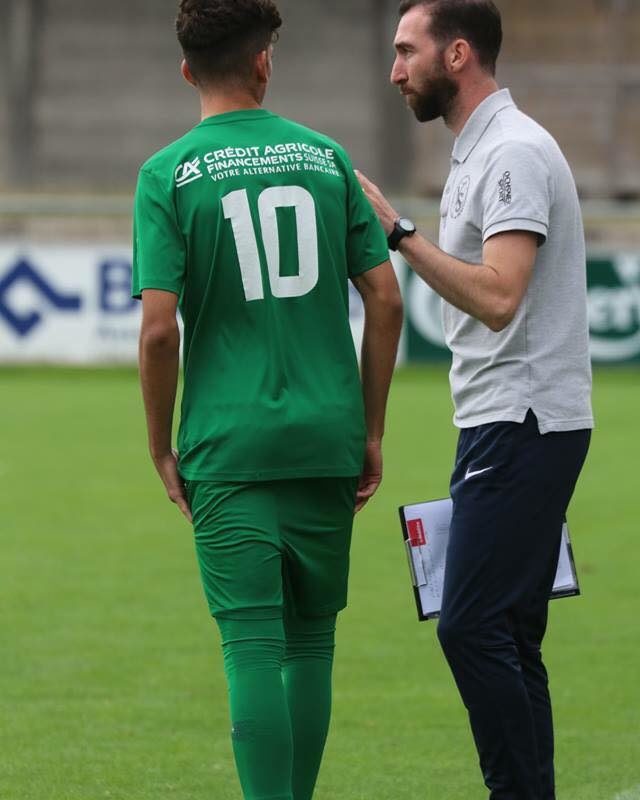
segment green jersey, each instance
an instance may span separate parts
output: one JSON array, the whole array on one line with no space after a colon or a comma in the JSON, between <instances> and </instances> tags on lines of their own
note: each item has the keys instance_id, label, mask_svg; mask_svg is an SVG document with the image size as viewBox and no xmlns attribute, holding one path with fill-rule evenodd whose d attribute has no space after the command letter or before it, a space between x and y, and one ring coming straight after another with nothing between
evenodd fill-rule
<instances>
[{"instance_id":1,"label":"green jersey","mask_svg":"<svg viewBox=\"0 0 640 800\"><path fill-rule=\"evenodd\" d=\"M184 326L184 386L178 442L181 475L187 480L248 481L320 476L355 476L361 472L365 438L363 399L348 314L348 279L381 264L389 258L386 237L360 187L344 149L326 137L262 109L233 112L210 117L146 162L139 175L134 216L133 296L149 288L177 293Z\"/></svg>"}]
</instances>

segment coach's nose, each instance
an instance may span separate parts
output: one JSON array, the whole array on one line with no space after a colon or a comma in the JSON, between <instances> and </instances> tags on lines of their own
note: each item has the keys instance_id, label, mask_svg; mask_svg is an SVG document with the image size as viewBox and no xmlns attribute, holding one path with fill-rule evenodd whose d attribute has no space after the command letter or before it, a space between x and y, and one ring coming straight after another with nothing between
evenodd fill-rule
<instances>
[{"instance_id":1,"label":"coach's nose","mask_svg":"<svg viewBox=\"0 0 640 800\"><path fill-rule=\"evenodd\" d=\"M390 78L390 82L394 85L398 86L407 81L406 71L403 66L400 59L396 58L392 67Z\"/></svg>"}]
</instances>

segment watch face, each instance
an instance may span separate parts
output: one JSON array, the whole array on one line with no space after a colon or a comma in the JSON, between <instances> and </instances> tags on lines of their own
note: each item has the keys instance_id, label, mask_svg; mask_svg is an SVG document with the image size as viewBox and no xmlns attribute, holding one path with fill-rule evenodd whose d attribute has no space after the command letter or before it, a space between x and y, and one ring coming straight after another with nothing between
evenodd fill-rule
<instances>
[{"instance_id":1,"label":"watch face","mask_svg":"<svg viewBox=\"0 0 640 800\"><path fill-rule=\"evenodd\" d=\"M400 228L407 233L414 233L416 230L416 226L412 221L407 218L400 218L397 223Z\"/></svg>"}]
</instances>

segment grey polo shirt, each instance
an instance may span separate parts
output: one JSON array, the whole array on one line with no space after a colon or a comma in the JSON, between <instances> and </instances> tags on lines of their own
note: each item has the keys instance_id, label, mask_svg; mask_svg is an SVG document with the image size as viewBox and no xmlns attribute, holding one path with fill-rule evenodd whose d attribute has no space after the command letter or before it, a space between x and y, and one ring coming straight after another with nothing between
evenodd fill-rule
<instances>
[{"instance_id":1,"label":"grey polo shirt","mask_svg":"<svg viewBox=\"0 0 640 800\"><path fill-rule=\"evenodd\" d=\"M593 428L586 286L586 255L580 207L572 173L556 142L544 129L517 109L507 89L492 94L474 111L454 144L451 172L445 188L441 208L440 248L464 262L481 265L483 243L500 232L522 230L537 233L540 243L529 287L512 323L499 333L444 301L443 316L446 339L453 355L450 379L455 408L454 424L462 428L500 421L522 422L530 408L537 416L541 433Z\"/></svg>"}]
</instances>

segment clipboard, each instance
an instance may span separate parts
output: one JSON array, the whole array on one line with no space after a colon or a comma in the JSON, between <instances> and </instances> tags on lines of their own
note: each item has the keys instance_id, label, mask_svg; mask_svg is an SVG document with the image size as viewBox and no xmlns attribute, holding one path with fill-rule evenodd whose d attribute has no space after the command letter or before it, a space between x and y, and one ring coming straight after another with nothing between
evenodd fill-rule
<instances>
[{"instance_id":1,"label":"clipboard","mask_svg":"<svg viewBox=\"0 0 640 800\"><path fill-rule=\"evenodd\" d=\"M419 621L423 621L438 618L440 614L446 555L452 511L451 497L437 500L402 506L399 509L403 540L406 551ZM580 590L568 526L564 521L558 567L550 599L580 595Z\"/></svg>"}]
</instances>

